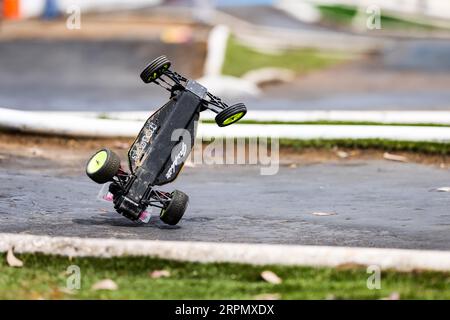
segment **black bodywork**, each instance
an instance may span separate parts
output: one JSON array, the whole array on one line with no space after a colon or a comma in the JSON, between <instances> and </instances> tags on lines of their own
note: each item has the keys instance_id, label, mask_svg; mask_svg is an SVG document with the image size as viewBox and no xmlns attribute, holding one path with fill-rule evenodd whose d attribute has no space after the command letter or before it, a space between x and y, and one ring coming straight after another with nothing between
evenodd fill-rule
<instances>
[{"instance_id":1,"label":"black bodywork","mask_svg":"<svg viewBox=\"0 0 450 320\"><path fill-rule=\"evenodd\" d=\"M204 100L207 94L207 89L194 81L189 80L184 90L174 93L170 101L154 113L146 122L128 153L129 166L131 173L119 195L114 197L114 206L118 212L133 220L138 219L141 213L153 201L160 201L161 193L153 190L153 186L158 186L166 184L174 180L180 171L194 144L196 127L200 112L204 109Z\"/></svg>"},{"instance_id":2,"label":"black bodywork","mask_svg":"<svg viewBox=\"0 0 450 320\"><path fill-rule=\"evenodd\" d=\"M143 214L148 206L157 207L161 209L160 217L163 222L174 226L182 217L186 209L188 201L188 196L179 190L175 190L171 193L155 190L155 186L160 186L171 182L177 177L192 149L194 144L197 124L200 112L208 109L216 113L215 122L221 127L229 125L237 121L246 114L246 107L241 103L229 106L219 98L208 92L206 88L195 81L186 78L170 69L171 63L165 56L160 56L149 63L140 76L145 83L154 83L164 88L170 92L170 100L148 118L128 152L129 173L122 169L119 156L106 148L101 150L88 161L86 172L91 179L100 184L111 181L109 188L115 208L119 213L132 220L147 221L148 214ZM99 168L95 167L101 162L95 157L100 154L105 155L104 162ZM90 169L89 164L93 163L95 169Z\"/></svg>"}]
</instances>

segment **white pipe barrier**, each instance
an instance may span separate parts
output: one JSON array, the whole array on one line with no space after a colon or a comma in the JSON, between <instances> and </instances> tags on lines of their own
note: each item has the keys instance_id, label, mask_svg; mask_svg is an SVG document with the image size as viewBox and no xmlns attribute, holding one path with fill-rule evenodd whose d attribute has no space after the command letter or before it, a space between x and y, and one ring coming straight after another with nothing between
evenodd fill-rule
<instances>
[{"instance_id":1,"label":"white pipe barrier","mask_svg":"<svg viewBox=\"0 0 450 320\"><path fill-rule=\"evenodd\" d=\"M450 125L450 111L355 111L337 110L323 111L305 110L301 111L293 110L249 110L244 119L253 121L300 122L329 121L364 122L368 122L388 124L390 123L403 124L429 124ZM153 111L130 111L108 112L92 112L52 111L38 111L41 113L49 115L66 115L96 118L100 117L119 120L146 120ZM215 113L202 113L201 119L214 120Z\"/></svg>"},{"instance_id":2,"label":"white pipe barrier","mask_svg":"<svg viewBox=\"0 0 450 320\"><path fill-rule=\"evenodd\" d=\"M292 139L378 139L410 141L450 142L450 127L382 126L373 125L369 126L359 125L294 125L236 124L231 127L221 128L214 124L202 124L198 125L198 137L272 137ZM51 116L47 114L7 109L0 109L0 128L17 131L68 136L93 137L135 137L143 124L143 121L97 119L78 116L58 114Z\"/></svg>"},{"instance_id":3,"label":"white pipe barrier","mask_svg":"<svg viewBox=\"0 0 450 320\"><path fill-rule=\"evenodd\" d=\"M113 120L79 117L72 115L54 115L50 116L44 113L32 112L0 108L0 128L14 131L66 136L93 137L131 137L136 135L142 126L142 122L121 120Z\"/></svg>"},{"instance_id":4,"label":"white pipe barrier","mask_svg":"<svg viewBox=\"0 0 450 320\"><path fill-rule=\"evenodd\" d=\"M293 265L317 267L337 267L342 265L377 266L383 270L392 269L403 271L422 270L450 271L450 251L442 251L395 249L318 246L284 245L235 243L194 242L184 241L163 241L116 239L96 239L69 237L57 237L16 234L0 234L0 252L5 252L11 249L18 253L38 253L76 257L97 257L148 256L174 260L199 262L203 263L222 262L243 263L257 265Z\"/></svg>"},{"instance_id":5,"label":"white pipe barrier","mask_svg":"<svg viewBox=\"0 0 450 320\"><path fill-rule=\"evenodd\" d=\"M238 137L265 137L306 140L315 139L378 139L403 141L450 142L450 127L387 126L374 125L370 126L358 125L292 125L236 124L231 128L221 128L213 124L203 124L198 126L198 135L205 138L216 137L223 137L227 138Z\"/></svg>"}]
</instances>

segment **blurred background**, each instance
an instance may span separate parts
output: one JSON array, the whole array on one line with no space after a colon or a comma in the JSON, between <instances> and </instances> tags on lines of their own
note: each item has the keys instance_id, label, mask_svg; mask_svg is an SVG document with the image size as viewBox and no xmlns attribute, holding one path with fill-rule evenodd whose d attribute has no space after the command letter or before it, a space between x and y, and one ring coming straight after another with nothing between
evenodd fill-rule
<instances>
[{"instance_id":1,"label":"blurred background","mask_svg":"<svg viewBox=\"0 0 450 320\"><path fill-rule=\"evenodd\" d=\"M443 0L375 0L367 1L345 0L232 0L3 0L0 36L0 107L28 110L153 110L167 99L166 93L155 86L144 86L138 75L149 61L163 53L172 60L174 70L199 80L216 93L231 101L245 99L249 109L294 110L450 110L450 2Z\"/></svg>"}]
</instances>

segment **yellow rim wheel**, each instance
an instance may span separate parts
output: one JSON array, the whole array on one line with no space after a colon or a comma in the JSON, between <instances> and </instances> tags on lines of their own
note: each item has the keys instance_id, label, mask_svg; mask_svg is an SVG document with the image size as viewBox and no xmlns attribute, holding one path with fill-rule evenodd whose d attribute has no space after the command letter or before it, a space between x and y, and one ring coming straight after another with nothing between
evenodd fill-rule
<instances>
[{"instance_id":1,"label":"yellow rim wheel","mask_svg":"<svg viewBox=\"0 0 450 320\"><path fill-rule=\"evenodd\" d=\"M106 161L108 155L106 151L103 150L99 152L92 157L87 166L87 173L91 173L90 174L97 172L100 169L102 168Z\"/></svg>"},{"instance_id":2,"label":"yellow rim wheel","mask_svg":"<svg viewBox=\"0 0 450 320\"><path fill-rule=\"evenodd\" d=\"M230 124L239 120L244 114L244 112L240 112L236 114L229 117L223 121L223 124L226 125Z\"/></svg>"}]
</instances>

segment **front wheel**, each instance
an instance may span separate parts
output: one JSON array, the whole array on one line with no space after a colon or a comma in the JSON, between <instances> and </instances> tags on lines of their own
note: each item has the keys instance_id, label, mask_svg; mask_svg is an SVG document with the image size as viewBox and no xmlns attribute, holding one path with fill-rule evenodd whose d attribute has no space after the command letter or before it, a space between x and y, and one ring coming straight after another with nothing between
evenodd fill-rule
<instances>
[{"instance_id":1,"label":"front wheel","mask_svg":"<svg viewBox=\"0 0 450 320\"><path fill-rule=\"evenodd\" d=\"M103 184L109 181L112 181L114 176L116 175L119 170L120 166L120 160L119 156L109 149L105 148L100 150L91 157L87 163L86 168L86 175L94 181L100 184Z\"/></svg>"},{"instance_id":2,"label":"front wheel","mask_svg":"<svg viewBox=\"0 0 450 320\"><path fill-rule=\"evenodd\" d=\"M233 105L223 110L219 113L216 115L215 120L218 126L220 127L224 127L232 124L238 121L242 118L243 118L247 111L247 109L243 103L240 103Z\"/></svg>"},{"instance_id":3,"label":"front wheel","mask_svg":"<svg viewBox=\"0 0 450 320\"><path fill-rule=\"evenodd\" d=\"M161 210L160 217L161 221L169 225L176 225L180 221L186 210L189 198L186 194L178 190L174 190L171 195L171 199L169 203L166 207Z\"/></svg>"},{"instance_id":4,"label":"front wheel","mask_svg":"<svg viewBox=\"0 0 450 320\"><path fill-rule=\"evenodd\" d=\"M143 83L148 83L152 82L156 80L167 70L168 70L171 65L171 62L164 56L160 56L149 63L145 69L144 69L140 75L141 79L145 82Z\"/></svg>"}]
</instances>

